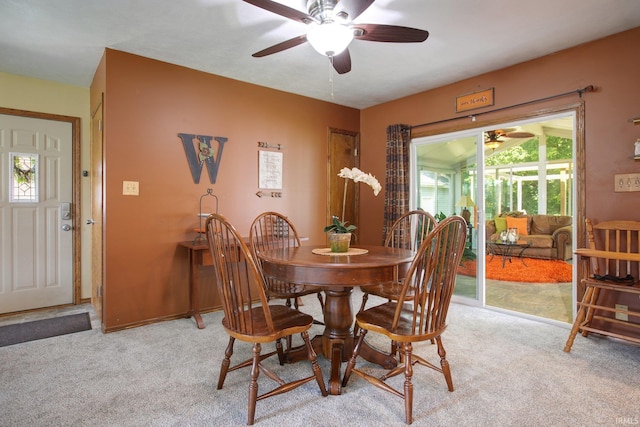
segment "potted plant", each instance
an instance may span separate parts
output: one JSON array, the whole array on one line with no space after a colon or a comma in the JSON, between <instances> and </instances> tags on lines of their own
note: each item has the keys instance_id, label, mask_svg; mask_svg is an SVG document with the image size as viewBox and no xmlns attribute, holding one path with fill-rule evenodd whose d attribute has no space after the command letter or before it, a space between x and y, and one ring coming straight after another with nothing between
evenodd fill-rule
<instances>
[{"instance_id":1,"label":"potted plant","mask_svg":"<svg viewBox=\"0 0 640 427\"><path fill-rule=\"evenodd\" d=\"M331 252L348 252L351 238L351 232L357 228L354 224L347 225L347 221L340 221L345 215L346 196L348 180L351 179L355 182L363 182L369 185L373 190L376 197L381 189L381 185L375 177L370 174L367 174L355 167L351 169L347 168L342 168L338 176L345 178L345 183L343 195L342 217L332 216L332 222L324 228L324 232L328 233L331 250Z\"/></svg>"},{"instance_id":2,"label":"potted plant","mask_svg":"<svg viewBox=\"0 0 640 427\"><path fill-rule=\"evenodd\" d=\"M351 238L351 232L357 228L355 225L347 225L347 221L342 221L336 216L332 216L332 223L324 228L324 232L329 234L329 239L331 252L348 252Z\"/></svg>"}]
</instances>

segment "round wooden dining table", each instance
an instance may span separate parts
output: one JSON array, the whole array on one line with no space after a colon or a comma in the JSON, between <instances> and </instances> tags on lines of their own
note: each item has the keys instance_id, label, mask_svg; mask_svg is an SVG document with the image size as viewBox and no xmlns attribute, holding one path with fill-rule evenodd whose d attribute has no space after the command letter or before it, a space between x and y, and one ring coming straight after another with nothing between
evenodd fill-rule
<instances>
[{"instance_id":1,"label":"round wooden dining table","mask_svg":"<svg viewBox=\"0 0 640 427\"><path fill-rule=\"evenodd\" d=\"M346 255L329 253L327 249L304 246L303 247L267 250L259 254L265 276L291 283L318 286L325 292L324 318L325 328L323 334L313 338L312 343L316 351L331 361L331 374L329 382L329 393L334 395L341 394L341 363L348 360L353 350L353 329L354 317L351 300L354 287L392 281L404 276L414 256L413 251L382 246L359 246L350 250ZM363 358L389 369L397 365L395 358L363 343L360 354ZM306 359L306 350L300 348L299 352L292 351L288 356L289 363Z\"/></svg>"}]
</instances>

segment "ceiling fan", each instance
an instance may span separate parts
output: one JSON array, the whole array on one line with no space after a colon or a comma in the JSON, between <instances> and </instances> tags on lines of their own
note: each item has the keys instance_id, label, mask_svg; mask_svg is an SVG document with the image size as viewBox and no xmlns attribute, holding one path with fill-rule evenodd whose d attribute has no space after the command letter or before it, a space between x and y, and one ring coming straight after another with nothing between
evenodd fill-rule
<instances>
[{"instance_id":1,"label":"ceiling fan","mask_svg":"<svg viewBox=\"0 0 640 427\"><path fill-rule=\"evenodd\" d=\"M429 35L428 31L401 26L378 24L359 24L352 21L373 4L375 0L306 0L308 14L271 0L242 0L260 8L307 25L307 33L282 42L253 54L252 57L263 57L309 42L315 50L331 59L334 68L340 75L351 71L351 60L348 47L352 40L404 43L421 42L425 41Z\"/></svg>"},{"instance_id":2,"label":"ceiling fan","mask_svg":"<svg viewBox=\"0 0 640 427\"><path fill-rule=\"evenodd\" d=\"M504 141L498 138L502 137L511 138L517 139L524 138L531 138L535 136L534 134L529 132L523 131L516 131L516 129L511 128L509 129L504 129L490 130L485 132L485 147L494 150L500 146Z\"/></svg>"}]
</instances>

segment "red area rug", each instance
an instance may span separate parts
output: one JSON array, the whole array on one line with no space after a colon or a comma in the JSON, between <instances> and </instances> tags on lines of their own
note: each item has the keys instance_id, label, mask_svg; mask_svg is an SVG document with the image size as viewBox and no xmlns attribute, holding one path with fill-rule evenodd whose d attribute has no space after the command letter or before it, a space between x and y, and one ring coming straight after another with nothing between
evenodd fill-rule
<instances>
[{"instance_id":1,"label":"red area rug","mask_svg":"<svg viewBox=\"0 0 640 427\"><path fill-rule=\"evenodd\" d=\"M507 260L503 269L502 265L502 256L496 256L489 262L491 256L487 255L486 274L488 279L516 282L552 283L563 282L571 282L572 278L572 266L564 261L554 260L545 260L529 258L523 259L527 265L526 267L519 258L514 258L511 263ZM458 270L458 274L475 277L476 275L476 264L475 260L464 260Z\"/></svg>"}]
</instances>

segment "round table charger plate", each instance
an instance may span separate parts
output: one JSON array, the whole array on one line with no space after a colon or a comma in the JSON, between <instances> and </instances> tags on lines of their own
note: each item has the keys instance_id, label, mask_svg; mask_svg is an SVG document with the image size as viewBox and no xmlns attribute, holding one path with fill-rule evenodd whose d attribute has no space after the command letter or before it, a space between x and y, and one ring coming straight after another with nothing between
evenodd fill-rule
<instances>
[{"instance_id":1,"label":"round table charger plate","mask_svg":"<svg viewBox=\"0 0 640 427\"><path fill-rule=\"evenodd\" d=\"M318 255L341 256L356 255L360 255L368 253L368 249L355 248L351 248L346 252L332 252L330 248L314 248L311 252Z\"/></svg>"}]
</instances>

